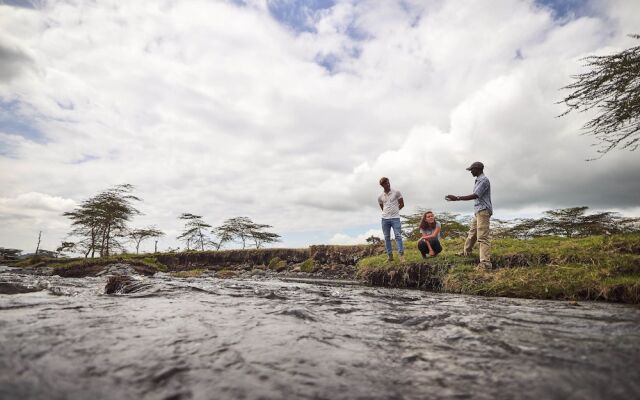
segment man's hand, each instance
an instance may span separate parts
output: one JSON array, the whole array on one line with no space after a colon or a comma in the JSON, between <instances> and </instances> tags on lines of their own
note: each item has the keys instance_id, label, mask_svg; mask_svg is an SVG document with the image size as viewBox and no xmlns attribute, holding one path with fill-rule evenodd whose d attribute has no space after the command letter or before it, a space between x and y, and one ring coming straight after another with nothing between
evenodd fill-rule
<instances>
[{"instance_id":1,"label":"man's hand","mask_svg":"<svg viewBox=\"0 0 640 400\"><path fill-rule=\"evenodd\" d=\"M445 200L450 201L457 201L459 200L458 196L452 195L450 194L445 196Z\"/></svg>"}]
</instances>

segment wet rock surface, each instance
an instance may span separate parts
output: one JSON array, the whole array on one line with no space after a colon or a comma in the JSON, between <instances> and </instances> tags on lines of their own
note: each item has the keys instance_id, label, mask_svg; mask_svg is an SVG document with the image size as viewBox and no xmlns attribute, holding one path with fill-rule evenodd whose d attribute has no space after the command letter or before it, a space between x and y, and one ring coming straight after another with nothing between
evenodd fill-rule
<instances>
[{"instance_id":1,"label":"wet rock surface","mask_svg":"<svg viewBox=\"0 0 640 400\"><path fill-rule=\"evenodd\" d=\"M269 270L249 269L245 278L174 278L162 272L152 277L137 275L121 267L104 275L81 278L43 277L16 274L6 269L0 271L0 281L24 287L47 287L41 291L0 295L0 399L277 399L290 398L313 399L514 399L628 399L640 397L640 309L633 306L592 302L577 303L465 296L358 286L317 285L278 281ZM104 294L110 281L116 295Z\"/></svg>"}]
</instances>

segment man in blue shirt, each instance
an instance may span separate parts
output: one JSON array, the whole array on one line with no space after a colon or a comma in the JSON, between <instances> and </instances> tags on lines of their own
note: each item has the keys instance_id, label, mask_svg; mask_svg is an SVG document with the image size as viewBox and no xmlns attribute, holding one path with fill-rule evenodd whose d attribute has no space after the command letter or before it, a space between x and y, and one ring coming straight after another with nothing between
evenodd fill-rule
<instances>
[{"instance_id":1,"label":"man in blue shirt","mask_svg":"<svg viewBox=\"0 0 640 400\"><path fill-rule=\"evenodd\" d=\"M474 215L467 238L465 242L464 249L461 255L469 255L476 241L479 243L479 256L480 262L479 267L484 268L491 268L490 253L490 218L493 213L491 198L490 180L483 174L484 166L482 162L474 162L467 168L476 179L474 185L473 194L463 196L447 195L445 198L450 201L474 200Z\"/></svg>"}]
</instances>

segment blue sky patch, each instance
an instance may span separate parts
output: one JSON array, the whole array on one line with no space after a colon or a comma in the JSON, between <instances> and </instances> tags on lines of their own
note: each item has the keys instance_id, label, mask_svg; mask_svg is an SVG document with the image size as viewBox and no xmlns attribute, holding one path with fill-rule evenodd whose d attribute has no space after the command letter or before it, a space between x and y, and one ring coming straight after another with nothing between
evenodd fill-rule
<instances>
[{"instance_id":1,"label":"blue sky patch","mask_svg":"<svg viewBox=\"0 0 640 400\"><path fill-rule=\"evenodd\" d=\"M555 19L565 19L583 15L585 14L585 7L587 2L584 0L535 0L535 3L546 8L551 9Z\"/></svg>"},{"instance_id":2,"label":"blue sky patch","mask_svg":"<svg viewBox=\"0 0 640 400\"><path fill-rule=\"evenodd\" d=\"M0 0L0 4L5 5L24 8L31 8L31 9L35 8L35 2L32 0Z\"/></svg>"},{"instance_id":3,"label":"blue sky patch","mask_svg":"<svg viewBox=\"0 0 640 400\"><path fill-rule=\"evenodd\" d=\"M0 131L9 134L18 135L33 141L42 143L46 141L45 136L35 125L34 121L29 121L18 114L19 103L15 101L11 102L4 102L0 100Z\"/></svg>"},{"instance_id":4,"label":"blue sky patch","mask_svg":"<svg viewBox=\"0 0 640 400\"><path fill-rule=\"evenodd\" d=\"M291 29L297 33L308 32L316 32L313 22L314 16L317 12L333 7L335 4L335 0L269 0L268 7L270 13L277 21Z\"/></svg>"},{"instance_id":5,"label":"blue sky patch","mask_svg":"<svg viewBox=\"0 0 640 400\"><path fill-rule=\"evenodd\" d=\"M326 70L331 73L334 73L336 70L336 64L338 63L339 59L334 54L330 54L324 55L318 54L315 60L317 64L321 66Z\"/></svg>"}]
</instances>

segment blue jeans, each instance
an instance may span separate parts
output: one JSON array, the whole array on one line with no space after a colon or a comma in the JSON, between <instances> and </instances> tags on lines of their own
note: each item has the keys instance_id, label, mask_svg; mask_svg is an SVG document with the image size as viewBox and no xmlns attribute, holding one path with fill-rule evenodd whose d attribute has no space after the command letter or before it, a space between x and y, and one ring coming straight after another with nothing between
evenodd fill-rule
<instances>
[{"instance_id":1,"label":"blue jeans","mask_svg":"<svg viewBox=\"0 0 640 400\"><path fill-rule=\"evenodd\" d=\"M396 218L386 219L382 218L381 221L382 229L385 240L385 245L386 251L388 255L392 255L392 248L390 232L393 227L394 236L397 244L398 252L402 256L404 252L402 237L401 232L401 223L400 218Z\"/></svg>"}]
</instances>

